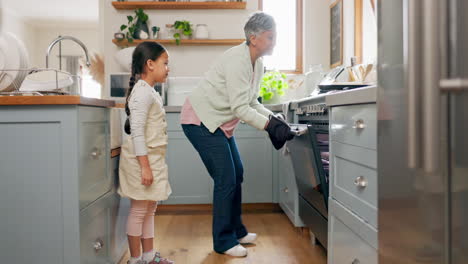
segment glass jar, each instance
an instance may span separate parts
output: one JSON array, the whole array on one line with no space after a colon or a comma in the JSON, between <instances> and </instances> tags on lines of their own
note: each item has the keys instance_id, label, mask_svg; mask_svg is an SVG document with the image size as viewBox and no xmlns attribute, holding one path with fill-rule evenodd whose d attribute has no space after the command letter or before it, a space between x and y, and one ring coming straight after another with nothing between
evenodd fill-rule
<instances>
[{"instance_id":1,"label":"glass jar","mask_svg":"<svg viewBox=\"0 0 468 264\"><path fill-rule=\"evenodd\" d=\"M195 38L198 39L208 39L209 37L209 33L208 28L206 24L197 24L196 27L195 34Z\"/></svg>"},{"instance_id":2,"label":"glass jar","mask_svg":"<svg viewBox=\"0 0 468 264\"><path fill-rule=\"evenodd\" d=\"M174 39L175 29L173 24L166 24L165 26L164 39Z\"/></svg>"}]
</instances>

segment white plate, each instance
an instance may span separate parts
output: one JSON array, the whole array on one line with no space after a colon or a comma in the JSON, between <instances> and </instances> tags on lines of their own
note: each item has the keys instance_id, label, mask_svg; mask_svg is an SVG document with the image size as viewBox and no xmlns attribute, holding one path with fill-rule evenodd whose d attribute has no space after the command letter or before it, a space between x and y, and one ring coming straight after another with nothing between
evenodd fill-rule
<instances>
[{"instance_id":1,"label":"white plate","mask_svg":"<svg viewBox=\"0 0 468 264\"><path fill-rule=\"evenodd\" d=\"M20 57L20 64L19 69L28 69L29 65L29 59L28 52L24 44L18 37L11 33L10 32L9 37L10 38L12 43L14 43L18 50ZM29 72L25 70L21 70L23 71L19 71L16 77L15 84L14 84L16 89L19 89L20 86L23 81Z\"/></svg>"},{"instance_id":2,"label":"white plate","mask_svg":"<svg viewBox=\"0 0 468 264\"><path fill-rule=\"evenodd\" d=\"M21 54L17 46L17 42L15 37L9 32L5 32L0 38L0 48L5 55L5 60L4 69L19 69L21 65L20 66L21 58ZM18 71L6 71L8 78L3 78L0 83L0 91L11 91L13 88L14 90L13 83L16 79L16 78L19 73Z\"/></svg>"}]
</instances>

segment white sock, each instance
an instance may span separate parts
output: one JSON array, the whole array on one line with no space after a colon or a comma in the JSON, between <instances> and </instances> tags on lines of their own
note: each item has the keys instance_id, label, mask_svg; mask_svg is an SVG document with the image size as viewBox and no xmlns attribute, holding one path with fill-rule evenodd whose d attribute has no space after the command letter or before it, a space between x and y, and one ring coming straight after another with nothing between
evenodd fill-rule
<instances>
[{"instance_id":1,"label":"white sock","mask_svg":"<svg viewBox=\"0 0 468 264\"><path fill-rule=\"evenodd\" d=\"M129 262L128 260L128 264L136 264L138 260L139 261L141 258L141 256L137 257L130 257Z\"/></svg>"},{"instance_id":2,"label":"white sock","mask_svg":"<svg viewBox=\"0 0 468 264\"><path fill-rule=\"evenodd\" d=\"M152 260L153 260L155 253L154 249L151 250L143 253L142 258L143 260L148 262Z\"/></svg>"}]
</instances>

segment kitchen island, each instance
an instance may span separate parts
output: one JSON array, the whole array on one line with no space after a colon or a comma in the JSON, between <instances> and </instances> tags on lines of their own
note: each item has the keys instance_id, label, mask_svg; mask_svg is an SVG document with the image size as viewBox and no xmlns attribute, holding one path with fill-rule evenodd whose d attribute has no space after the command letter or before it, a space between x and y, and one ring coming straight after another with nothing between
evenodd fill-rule
<instances>
[{"instance_id":1,"label":"kitchen island","mask_svg":"<svg viewBox=\"0 0 468 264\"><path fill-rule=\"evenodd\" d=\"M78 96L0 96L0 178L0 202L2 210L0 229L6 241L0 251L4 263L117 263L126 249L126 234L121 234L122 222L118 216L120 199L116 192L116 180L115 167L118 160L111 160L109 107L115 106L115 101L86 98Z\"/></svg>"}]
</instances>

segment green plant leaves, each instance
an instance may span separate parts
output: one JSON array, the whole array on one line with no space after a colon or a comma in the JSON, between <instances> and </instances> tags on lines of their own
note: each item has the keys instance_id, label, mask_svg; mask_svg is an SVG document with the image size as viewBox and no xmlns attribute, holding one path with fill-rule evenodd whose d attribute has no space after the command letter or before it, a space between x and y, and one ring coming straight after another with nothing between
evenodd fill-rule
<instances>
[{"instance_id":1,"label":"green plant leaves","mask_svg":"<svg viewBox=\"0 0 468 264\"><path fill-rule=\"evenodd\" d=\"M134 39L134 34L137 28L137 24L140 23L146 23L149 17L148 16L144 11L144 10L140 8L133 11L135 12L135 16L127 16L127 25L123 24L120 27L120 31L128 30L125 34L126 37L129 43L132 43Z\"/></svg>"},{"instance_id":2,"label":"green plant leaves","mask_svg":"<svg viewBox=\"0 0 468 264\"><path fill-rule=\"evenodd\" d=\"M265 73L262 79L260 86L259 96L263 98L264 101L270 100L276 95L281 96L285 94L285 90L289 88L289 83L286 81L287 75L278 71L270 71Z\"/></svg>"},{"instance_id":3,"label":"green plant leaves","mask_svg":"<svg viewBox=\"0 0 468 264\"><path fill-rule=\"evenodd\" d=\"M174 22L174 29L178 30L180 31L176 33L175 32L174 37L178 46L180 43L180 39L182 33L185 36L191 36L193 33L193 29L192 29L189 21L184 20L180 21L178 20Z\"/></svg>"}]
</instances>

